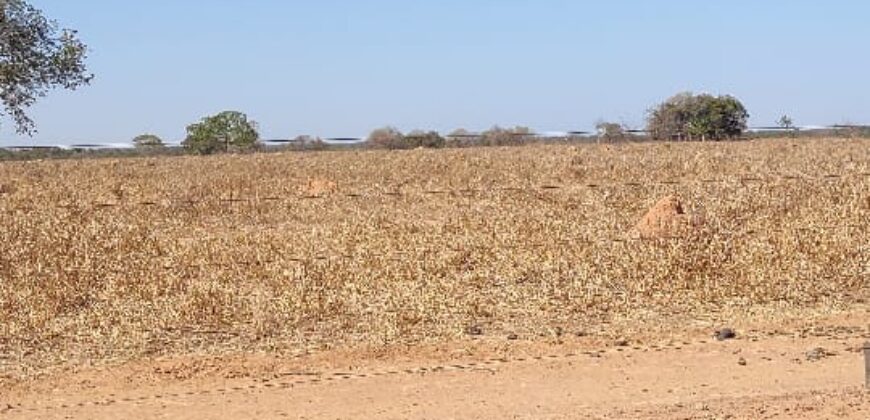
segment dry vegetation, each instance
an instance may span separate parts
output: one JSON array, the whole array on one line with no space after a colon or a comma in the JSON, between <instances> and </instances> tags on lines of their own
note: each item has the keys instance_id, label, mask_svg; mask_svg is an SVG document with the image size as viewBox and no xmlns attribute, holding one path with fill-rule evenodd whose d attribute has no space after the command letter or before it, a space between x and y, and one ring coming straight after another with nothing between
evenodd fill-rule
<instances>
[{"instance_id":1,"label":"dry vegetation","mask_svg":"<svg viewBox=\"0 0 870 420\"><path fill-rule=\"evenodd\" d=\"M747 310L768 304L791 309L813 306L844 307L870 298L870 148L864 140L775 140L739 143L646 144L613 146L548 146L439 150L296 153L262 155L4 163L0 169L0 374L10 378L33 375L53 365L178 352L264 349L282 352L329 346L377 345L442 340L463 336L469 326L479 325L485 334L533 336L555 330L601 332L614 318L627 317L639 323L661 321L664 316L702 317L728 310ZM682 210L699 221L691 234L663 239L636 239L630 232L650 207L672 193L680 198Z\"/></svg>"}]
</instances>

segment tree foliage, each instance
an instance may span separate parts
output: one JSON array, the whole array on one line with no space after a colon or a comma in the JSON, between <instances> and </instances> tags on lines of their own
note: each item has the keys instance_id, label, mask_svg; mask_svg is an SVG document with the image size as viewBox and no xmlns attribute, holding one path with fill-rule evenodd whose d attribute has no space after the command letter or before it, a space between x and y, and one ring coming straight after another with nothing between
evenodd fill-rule
<instances>
[{"instance_id":1,"label":"tree foliage","mask_svg":"<svg viewBox=\"0 0 870 420\"><path fill-rule=\"evenodd\" d=\"M532 138L533 136L531 131L528 127L518 126L511 128L503 128L499 126L495 126L490 129L482 133L479 142L480 145L487 146L497 146L514 145L519 144Z\"/></svg>"},{"instance_id":2,"label":"tree foliage","mask_svg":"<svg viewBox=\"0 0 870 420\"><path fill-rule=\"evenodd\" d=\"M291 149L306 150L324 150L328 149L329 145L322 139L320 137L308 135L298 135L293 141L290 147Z\"/></svg>"},{"instance_id":3,"label":"tree foliage","mask_svg":"<svg viewBox=\"0 0 870 420\"><path fill-rule=\"evenodd\" d=\"M446 139L440 135L437 131L432 131L414 130L405 136L404 140L405 148L439 148L444 147L446 143Z\"/></svg>"},{"instance_id":4,"label":"tree foliage","mask_svg":"<svg viewBox=\"0 0 870 420\"><path fill-rule=\"evenodd\" d=\"M746 130L749 114L741 102L732 96L714 96L707 94L695 95L691 93L681 93L669 99L651 110L647 122L647 129L654 138L658 139L681 140L716 140L736 137L740 135Z\"/></svg>"},{"instance_id":5,"label":"tree foliage","mask_svg":"<svg viewBox=\"0 0 870 420\"><path fill-rule=\"evenodd\" d=\"M384 127L373 130L369 135L366 140L367 145L371 147L378 148L393 149L402 148L402 144L404 141L404 134L396 128L387 126L389 127Z\"/></svg>"},{"instance_id":6,"label":"tree foliage","mask_svg":"<svg viewBox=\"0 0 870 420\"><path fill-rule=\"evenodd\" d=\"M52 89L59 87L72 90L89 83L93 76L87 71L85 63L87 48L77 37L75 31L67 29L60 29L57 23L46 18L41 11L22 0L0 0L0 99L4 107L3 113L12 118L19 133L31 135L36 132L35 122L27 115L27 110Z\"/></svg>"},{"instance_id":7,"label":"tree foliage","mask_svg":"<svg viewBox=\"0 0 870 420\"><path fill-rule=\"evenodd\" d=\"M430 148L439 148L446 146L446 140L437 131L432 131L414 130L407 134L401 133L398 129L391 127L384 127L373 131L366 140L368 145L375 148L382 148L394 150L399 149Z\"/></svg>"},{"instance_id":8,"label":"tree foliage","mask_svg":"<svg viewBox=\"0 0 870 420\"><path fill-rule=\"evenodd\" d=\"M132 141L136 148L149 148L160 147L164 146L163 140L159 137L155 135L151 134L143 134L135 137Z\"/></svg>"},{"instance_id":9,"label":"tree foliage","mask_svg":"<svg viewBox=\"0 0 870 420\"><path fill-rule=\"evenodd\" d=\"M182 145L188 150L201 154L210 154L218 152L243 151L255 148L258 144L259 136L256 125L253 121L249 121L247 116L243 113L235 111L226 111L216 115L203 118L200 122L192 124L187 127L187 136Z\"/></svg>"},{"instance_id":10,"label":"tree foliage","mask_svg":"<svg viewBox=\"0 0 870 420\"><path fill-rule=\"evenodd\" d=\"M606 142L612 142L625 140L627 137L627 133L626 129L622 124L604 121L599 121L596 125L599 140L602 140Z\"/></svg>"},{"instance_id":11,"label":"tree foliage","mask_svg":"<svg viewBox=\"0 0 870 420\"><path fill-rule=\"evenodd\" d=\"M464 137L471 136L472 132L464 128L457 128L449 133L447 137Z\"/></svg>"}]
</instances>

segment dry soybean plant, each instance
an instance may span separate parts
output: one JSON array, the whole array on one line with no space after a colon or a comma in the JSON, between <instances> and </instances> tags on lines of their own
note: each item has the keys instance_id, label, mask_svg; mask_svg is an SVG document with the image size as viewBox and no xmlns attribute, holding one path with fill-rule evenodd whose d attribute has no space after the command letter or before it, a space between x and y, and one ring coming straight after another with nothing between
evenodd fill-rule
<instances>
[{"instance_id":1,"label":"dry soybean plant","mask_svg":"<svg viewBox=\"0 0 870 420\"><path fill-rule=\"evenodd\" d=\"M469 325L482 325L487 334L514 332L535 336L553 325L588 328L615 317L643 314L700 316L722 310L775 304L795 308L817 305L846 306L870 297L870 231L870 148L863 140L786 140L741 142L628 144L616 146L535 145L526 147L88 160L2 163L0 169L0 373L17 378L53 365L193 351L211 352L260 349L288 352L298 348L428 342L460 338ZM664 239L634 238L629 233L649 208L668 195L679 196L686 211L703 219L693 234Z\"/></svg>"}]
</instances>

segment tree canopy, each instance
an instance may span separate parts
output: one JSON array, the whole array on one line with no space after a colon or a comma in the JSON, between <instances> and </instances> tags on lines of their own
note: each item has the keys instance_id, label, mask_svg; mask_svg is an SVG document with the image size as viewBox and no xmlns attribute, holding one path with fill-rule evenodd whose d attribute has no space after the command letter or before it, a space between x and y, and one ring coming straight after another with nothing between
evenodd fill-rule
<instances>
[{"instance_id":1,"label":"tree canopy","mask_svg":"<svg viewBox=\"0 0 870 420\"><path fill-rule=\"evenodd\" d=\"M519 144L531 138L532 134L531 130L527 127L522 126L518 126L511 128L504 128L497 125L483 132L479 141L479 144L490 146L495 146L514 145Z\"/></svg>"},{"instance_id":2,"label":"tree canopy","mask_svg":"<svg viewBox=\"0 0 870 420\"><path fill-rule=\"evenodd\" d=\"M444 147L447 140L436 131L415 130L404 136L405 148L439 148Z\"/></svg>"},{"instance_id":3,"label":"tree canopy","mask_svg":"<svg viewBox=\"0 0 870 420\"><path fill-rule=\"evenodd\" d=\"M404 136L402 132L396 128L387 126L373 130L366 139L366 143L371 147L380 148L393 149L402 148L404 141Z\"/></svg>"},{"instance_id":4,"label":"tree canopy","mask_svg":"<svg viewBox=\"0 0 870 420\"><path fill-rule=\"evenodd\" d=\"M36 131L35 122L29 117L26 111L53 88L75 89L90 82L93 76L88 72L85 63L87 48L76 36L76 30L60 29L57 23L46 18L41 11L22 0L0 0L0 99L4 107L2 114L8 115L15 123L18 133L33 135Z\"/></svg>"},{"instance_id":5,"label":"tree canopy","mask_svg":"<svg viewBox=\"0 0 870 420\"><path fill-rule=\"evenodd\" d=\"M704 94L681 93L667 100L650 111L647 123L647 129L652 136L657 139L692 140L716 140L735 137L741 135L746 128L749 115L746 109L740 101L730 95L716 96Z\"/></svg>"},{"instance_id":6,"label":"tree canopy","mask_svg":"<svg viewBox=\"0 0 870 420\"><path fill-rule=\"evenodd\" d=\"M165 145L161 138L155 135L151 134L143 134L135 137L132 142L135 146L140 148L157 147L161 147Z\"/></svg>"},{"instance_id":7,"label":"tree canopy","mask_svg":"<svg viewBox=\"0 0 870 420\"><path fill-rule=\"evenodd\" d=\"M225 111L213 116L203 118L200 122L192 124L187 127L187 136L182 145L187 149L200 154L210 154L221 151L226 152L234 150L248 150L253 148L258 144L259 134L256 127L256 123L249 121L247 116L243 113L235 111Z\"/></svg>"},{"instance_id":8,"label":"tree canopy","mask_svg":"<svg viewBox=\"0 0 870 420\"><path fill-rule=\"evenodd\" d=\"M621 141L626 139L627 136L626 129L622 124L613 122L603 121L603 120L596 123L596 129L599 141L603 140L607 142Z\"/></svg>"}]
</instances>

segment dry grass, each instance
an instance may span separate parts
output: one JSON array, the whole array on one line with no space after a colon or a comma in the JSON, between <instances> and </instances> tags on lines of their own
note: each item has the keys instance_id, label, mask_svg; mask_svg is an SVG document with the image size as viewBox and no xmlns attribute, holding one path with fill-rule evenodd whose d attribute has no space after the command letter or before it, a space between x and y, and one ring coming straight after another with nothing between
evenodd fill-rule
<instances>
[{"instance_id":1,"label":"dry grass","mask_svg":"<svg viewBox=\"0 0 870 420\"><path fill-rule=\"evenodd\" d=\"M461 336L469 325L481 325L487 334L518 333L529 337L555 329L594 329L617 316L700 316L728 309L775 304L793 308L809 305L846 306L870 297L870 175L870 146L863 140L780 140L742 143L599 146L546 146L393 152L357 152L6 163L0 166L0 375L25 376L59 363L122 359L152 354L230 349L288 351L323 346L388 344L442 340ZM704 217L703 231L690 237L653 241L631 240L628 233L651 206L670 193L681 197L687 212Z\"/></svg>"}]
</instances>

